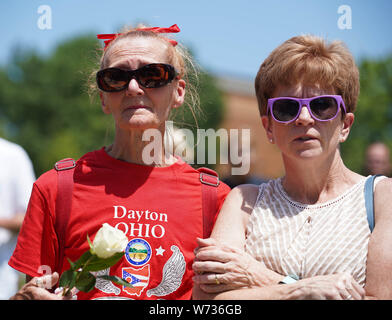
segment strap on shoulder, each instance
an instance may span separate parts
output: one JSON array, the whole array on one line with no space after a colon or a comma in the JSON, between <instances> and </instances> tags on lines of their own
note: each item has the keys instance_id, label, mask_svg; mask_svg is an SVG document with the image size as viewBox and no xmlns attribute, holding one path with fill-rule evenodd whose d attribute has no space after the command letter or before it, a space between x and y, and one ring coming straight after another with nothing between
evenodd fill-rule
<instances>
[{"instance_id":1,"label":"strap on shoulder","mask_svg":"<svg viewBox=\"0 0 392 320\"><path fill-rule=\"evenodd\" d=\"M57 172L58 182L56 202L56 211L55 230L57 234L58 238L58 253L56 265L56 270L61 276L62 267L64 258L65 250L66 229L67 229L69 218L72 204L73 182L74 184L73 176L74 170L76 163L73 159L67 158L56 162L54 167Z\"/></svg>"},{"instance_id":2,"label":"strap on shoulder","mask_svg":"<svg viewBox=\"0 0 392 320\"><path fill-rule=\"evenodd\" d=\"M203 167L198 169L200 176L200 181L202 184L202 199L203 221L203 237L207 239L210 235L213 227L214 221L215 216L217 211L217 187L219 186L220 182L218 174L215 171L208 168Z\"/></svg>"},{"instance_id":3,"label":"strap on shoulder","mask_svg":"<svg viewBox=\"0 0 392 320\"><path fill-rule=\"evenodd\" d=\"M364 189L365 203L366 210L370 231L372 232L374 228L375 223L374 218L374 181L376 177L381 175L377 174L379 175L373 175L368 178L367 179L365 183Z\"/></svg>"}]
</instances>

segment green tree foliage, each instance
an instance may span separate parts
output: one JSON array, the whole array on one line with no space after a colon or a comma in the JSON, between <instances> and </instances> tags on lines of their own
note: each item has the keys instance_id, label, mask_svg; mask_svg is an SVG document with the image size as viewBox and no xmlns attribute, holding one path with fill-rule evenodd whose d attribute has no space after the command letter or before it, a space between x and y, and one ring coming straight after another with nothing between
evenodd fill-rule
<instances>
[{"instance_id":1,"label":"green tree foliage","mask_svg":"<svg viewBox=\"0 0 392 320\"><path fill-rule=\"evenodd\" d=\"M102 112L98 95L92 99L88 94L88 79L98 67L98 60L101 44L97 42L94 35L78 36L62 43L48 56L41 56L33 51L19 50L14 53L12 61L8 64L0 68L0 135L23 146L31 157L37 176L52 168L55 162L62 158L69 157L78 158L87 152L111 143L113 139L113 119ZM200 103L205 115L197 120L199 128L217 128L223 112L223 106L221 94L214 84L210 75L203 73L200 77L199 87ZM182 118L186 122L195 123L189 111L185 111Z\"/></svg>"},{"instance_id":2,"label":"green tree foliage","mask_svg":"<svg viewBox=\"0 0 392 320\"><path fill-rule=\"evenodd\" d=\"M372 60L364 59L359 65L361 89L356 112L355 113L355 121L349 137L347 141L343 143L341 148L343 159L348 167L357 172L363 172L366 146L375 141L382 141L392 148L392 54L385 58L378 60Z\"/></svg>"}]
</instances>

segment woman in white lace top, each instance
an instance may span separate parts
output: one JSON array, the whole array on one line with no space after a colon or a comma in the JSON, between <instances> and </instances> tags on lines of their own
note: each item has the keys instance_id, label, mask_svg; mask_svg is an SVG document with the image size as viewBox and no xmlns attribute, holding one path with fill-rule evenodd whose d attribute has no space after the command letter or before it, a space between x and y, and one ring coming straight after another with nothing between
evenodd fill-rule
<instances>
[{"instance_id":1,"label":"woman in white lace top","mask_svg":"<svg viewBox=\"0 0 392 320\"><path fill-rule=\"evenodd\" d=\"M269 141L277 146L281 152L286 174L282 177L260 185L243 185L233 189L227 198L219 216L210 239L200 239L193 268L195 272L193 297L197 299L358 299L370 298L392 299L392 210L388 203L392 190L392 180L384 177L376 178L374 190L374 230L370 231L365 204L364 187L366 178L345 167L338 147L347 139L354 120L354 113L359 92L359 73L352 56L343 43L336 41L329 43L316 36L305 35L291 38L275 49L261 65L255 81L256 92L262 123Z\"/></svg>"}]
</instances>

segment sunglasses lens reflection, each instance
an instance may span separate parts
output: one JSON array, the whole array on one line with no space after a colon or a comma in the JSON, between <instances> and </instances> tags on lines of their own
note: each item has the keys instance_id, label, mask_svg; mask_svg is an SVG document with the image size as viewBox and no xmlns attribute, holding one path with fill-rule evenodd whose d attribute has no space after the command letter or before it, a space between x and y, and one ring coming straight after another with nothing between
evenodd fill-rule
<instances>
[{"instance_id":1,"label":"sunglasses lens reflection","mask_svg":"<svg viewBox=\"0 0 392 320\"><path fill-rule=\"evenodd\" d=\"M175 69L171 65L163 64L150 64L133 71L128 71L116 68L110 68L102 70L97 73L97 83L99 88L104 91L111 92L120 91L126 89L133 77L141 86L148 88L158 88L166 85L174 79L176 75Z\"/></svg>"},{"instance_id":2,"label":"sunglasses lens reflection","mask_svg":"<svg viewBox=\"0 0 392 320\"><path fill-rule=\"evenodd\" d=\"M117 90L121 90L126 86L128 81L128 77L126 73L122 70L112 68L114 69L110 69L103 73L103 77L102 81L107 88L117 91Z\"/></svg>"},{"instance_id":3,"label":"sunglasses lens reflection","mask_svg":"<svg viewBox=\"0 0 392 320\"><path fill-rule=\"evenodd\" d=\"M273 115L277 120L287 122L285 121L290 121L294 119L298 113L299 108L299 104L297 101L290 99L281 99L274 102L272 110L273 114Z\"/></svg>"},{"instance_id":4,"label":"sunglasses lens reflection","mask_svg":"<svg viewBox=\"0 0 392 320\"><path fill-rule=\"evenodd\" d=\"M160 87L166 85L169 81L169 73L165 65L155 65L153 66L147 66L143 68L139 69L138 76L138 78L140 82L144 87L151 88L155 88Z\"/></svg>"},{"instance_id":5,"label":"sunglasses lens reflection","mask_svg":"<svg viewBox=\"0 0 392 320\"><path fill-rule=\"evenodd\" d=\"M321 120L328 120L334 118L338 111L338 104L335 98L331 97L320 97L322 98L317 98L311 101L310 103L310 107L312 112L315 117Z\"/></svg>"}]
</instances>

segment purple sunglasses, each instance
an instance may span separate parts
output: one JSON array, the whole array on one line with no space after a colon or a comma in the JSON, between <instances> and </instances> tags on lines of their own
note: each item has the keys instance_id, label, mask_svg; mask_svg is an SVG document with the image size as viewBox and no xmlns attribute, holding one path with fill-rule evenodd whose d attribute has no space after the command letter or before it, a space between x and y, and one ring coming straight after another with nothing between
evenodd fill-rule
<instances>
[{"instance_id":1,"label":"purple sunglasses","mask_svg":"<svg viewBox=\"0 0 392 320\"><path fill-rule=\"evenodd\" d=\"M280 97L268 99L268 107L267 112L269 111L275 121L282 123L289 123L295 121L300 115L303 106L305 104L312 118L318 121L329 121L333 119L338 115L341 104L346 114L346 108L343 100L340 95L322 95L310 98L301 99L290 97Z\"/></svg>"}]
</instances>

